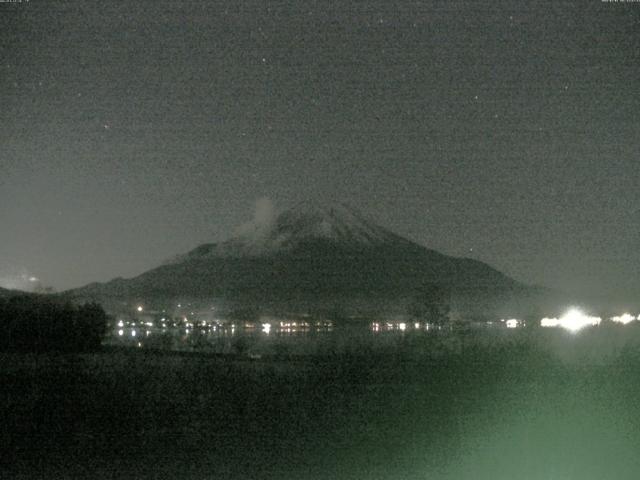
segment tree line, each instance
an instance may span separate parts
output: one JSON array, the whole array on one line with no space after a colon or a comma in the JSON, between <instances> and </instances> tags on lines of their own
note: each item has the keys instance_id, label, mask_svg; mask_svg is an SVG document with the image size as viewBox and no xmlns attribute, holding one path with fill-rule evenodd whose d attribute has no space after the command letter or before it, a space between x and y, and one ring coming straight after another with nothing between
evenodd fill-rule
<instances>
[{"instance_id":1,"label":"tree line","mask_svg":"<svg viewBox=\"0 0 640 480\"><path fill-rule=\"evenodd\" d=\"M34 295L0 298L0 350L5 351L40 352L56 351L67 352L84 352L98 350L107 331L108 316L99 304L93 303L78 305L56 301L50 298Z\"/></svg>"}]
</instances>

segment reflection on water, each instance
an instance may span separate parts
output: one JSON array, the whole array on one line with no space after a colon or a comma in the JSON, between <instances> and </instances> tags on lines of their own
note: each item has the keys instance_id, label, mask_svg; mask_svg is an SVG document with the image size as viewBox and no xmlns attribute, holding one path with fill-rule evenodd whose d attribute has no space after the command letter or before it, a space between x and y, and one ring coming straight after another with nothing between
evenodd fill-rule
<instances>
[{"instance_id":1,"label":"reflection on water","mask_svg":"<svg viewBox=\"0 0 640 480\"><path fill-rule=\"evenodd\" d=\"M256 359L264 355L312 355L396 353L401 351L403 355L423 354L438 355L442 352L459 353L476 345L494 346L528 336L535 330L542 349L553 345L549 338L564 342L563 331L582 338L582 342L570 344L572 348L589 342L596 330L600 331L599 339L616 339L613 329L631 329L636 323L636 317L629 314L613 317L601 324L601 318L587 315L576 309L572 309L559 319L543 318L539 326L556 328L530 328L532 324L516 318L470 323L463 327L443 326L401 317L394 319L352 319L342 322L322 320L264 317L257 321L234 321L182 316L176 318L143 316L117 319L106 341L107 344L142 348L224 354L242 354ZM595 351L610 351L610 348L599 348ZM546 340L543 330L550 334Z\"/></svg>"},{"instance_id":2,"label":"reflection on water","mask_svg":"<svg viewBox=\"0 0 640 480\"><path fill-rule=\"evenodd\" d=\"M425 322L387 321L362 322L342 326L331 321L277 320L250 322L183 321L171 323L163 319L160 323L118 320L106 343L113 345L134 346L159 349L197 351L217 353L245 353L250 355L273 354L313 354L343 351L346 347L353 349L360 347L376 345L383 346L413 334L428 334L436 332L441 328Z\"/></svg>"}]
</instances>

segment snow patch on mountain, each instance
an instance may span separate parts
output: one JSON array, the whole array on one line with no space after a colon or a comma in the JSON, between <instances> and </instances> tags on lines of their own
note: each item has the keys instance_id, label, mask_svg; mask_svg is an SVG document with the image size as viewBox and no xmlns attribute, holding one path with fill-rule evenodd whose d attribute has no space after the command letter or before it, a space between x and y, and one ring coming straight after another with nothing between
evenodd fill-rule
<instances>
[{"instance_id":1,"label":"snow patch on mountain","mask_svg":"<svg viewBox=\"0 0 640 480\"><path fill-rule=\"evenodd\" d=\"M335 202L328 204L320 204L309 202L303 202L280 215L277 220L276 227L278 235L291 239L298 240L312 238L326 238L345 245L360 246L372 246L389 243L397 240L397 236L379 226L354 209L344 204Z\"/></svg>"},{"instance_id":2,"label":"snow patch on mountain","mask_svg":"<svg viewBox=\"0 0 640 480\"><path fill-rule=\"evenodd\" d=\"M273 204L267 199L261 199L257 203L253 220L242 225L231 239L221 243L201 245L184 256L179 257L177 261L230 256L252 256L267 255L294 248L307 241L325 240L342 247L357 249L376 247L406 241L389 231L377 225L362 214L348 205L337 202L322 204L315 202L302 202L290 209L276 216Z\"/></svg>"}]
</instances>

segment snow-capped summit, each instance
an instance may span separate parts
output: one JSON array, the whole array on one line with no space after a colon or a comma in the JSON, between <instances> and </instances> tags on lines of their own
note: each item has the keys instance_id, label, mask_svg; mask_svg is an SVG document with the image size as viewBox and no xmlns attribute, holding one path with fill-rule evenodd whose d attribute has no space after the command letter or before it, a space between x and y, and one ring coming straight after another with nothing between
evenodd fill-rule
<instances>
[{"instance_id":1,"label":"snow-capped summit","mask_svg":"<svg viewBox=\"0 0 640 480\"><path fill-rule=\"evenodd\" d=\"M396 241L398 237L394 234L370 221L361 213L343 203L334 202L324 205L311 202L302 202L291 209L281 214L277 219L273 233L276 238L291 242L317 238L329 239L344 245L357 246L372 246Z\"/></svg>"},{"instance_id":2,"label":"snow-capped summit","mask_svg":"<svg viewBox=\"0 0 640 480\"><path fill-rule=\"evenodd\" d=\"M265 212L257 214L253 221L242 226L236 236L222 243L201 245L177 260L192 260L223 256L255 256L287 251L309 242L323 242L343 248L356 249L363 249L382 246L405 241L393 233L377 225L352 207L340 202L321 203L306 201L300 203L276 216Z\"/></svg>"}]
</instances>

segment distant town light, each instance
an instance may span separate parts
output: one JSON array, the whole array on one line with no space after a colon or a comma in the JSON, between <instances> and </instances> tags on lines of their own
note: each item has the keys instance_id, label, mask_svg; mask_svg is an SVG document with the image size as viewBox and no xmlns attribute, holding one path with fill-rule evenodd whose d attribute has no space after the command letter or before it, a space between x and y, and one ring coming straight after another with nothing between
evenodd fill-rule
<instances>
[{"instance_id":1,"label":"distant town light","mask_svg":"<svg viewBox=\"0 0 640 480\"><path fill-rule=\"evenodd\" d=\"M564 316L559 319L555 318L543 318L541 321L541 327L555 327L559 326L572 332L576 332L587 326L598 326L601 322L601 318L586 315L578 309L570 309Z\"/></svg>"},{"instance_id":2,"label":"distant town light","mask_svg":"<svg viewBox=\"0 0 640 480\"><path fill-rule=\"evenodd\" d=\"M599 317L594 317L588 316L583 313L577 309L572 309L560 319L563 327L571 331L577 331L587 326L595 326L600 324L601 320Z\"/></svg>"},{"instance_id":3,"label":"distant town light","mask_svg":"<svg viewBox=\"0 0 640 480\"><path fill-rule=\"evenodd\" d=\"M506 320L502 320L506 325L507 328L514 329L512 328L517 328L519 324L519 321L516 319L510 319Z\"/></svg>"},{"instance_id":4,"label":"distant town light","mask_svg":"<svg viewBox=\"0 0 640 480\"><path fill-rule=\"evenodd\" d=\"M143 311L143 307L142 306L138 306L137 309L138 312L142 312Z\"/></svg>"},{"instance_id":5,"label":"distant town light","mask_svg":"<svg viewBox=\"0 0 640 480\"><path fill-rule=\"evenodd\" d=\"M625 313L619 316L615 316L611 318L611 321L618 323L620 323L625 325L637 319L629 313Z\"/></svg>"},{"instance_id":6,"label":"distant town light","mask_svg":"<svg viewBox=\"0 0 640 480\"><path fill-rule=\"evenodd\" d=\"M124 325L124 324L123 320L120 320L117 325L119 327L123 327Z\"/></svg>"},{"instance_id":7,"label":"distant town light","mask_svg":"<svg viewBox=\"0 0 640 480\"><path fill-rule=\"evenodd\" d=\"M262 331L267 334L269 334L271 329L271 324L267 323L263 323L265 324L262 324Z\"/></svg>"},{"instance_id":8,"label":"distant town light","mask_svg":"<svg viewBox=\"0 0 640 480\"><path fill-rule=\"evenodd\" d=\"M131 336L134 337L136 336L136 330L132 330L131 332Z\"/></svg>"},{"instance_id":9,"label":"distant town light","mask_svg":"<svg viewBox=\"0 0 640 480\"><path fill-rule=\"evenodd\" d=\"M556 318L545 318L541 319L540 324L543 327L558 327L560 324L560 320Z\"/></svg>"},{"instance_id":10,"label":"distant town light","mask_svg":"<svg viewBox=\"0 0 640 480\"><path fill-rule=\"evenodd\" d=\"M406 323L399 323L398 328L402 331L406 330Z\"/></svg>"},{"instance_id":11,"label":"distant town light","mask_svg":"<svg viewBox=\"0 0 640 480\"><path fill-rule=\"evenodd\" d=\"M123 336L124 332L121 328L118 332L119 337L120 336Z\"/></svg>"}]
</instances>

